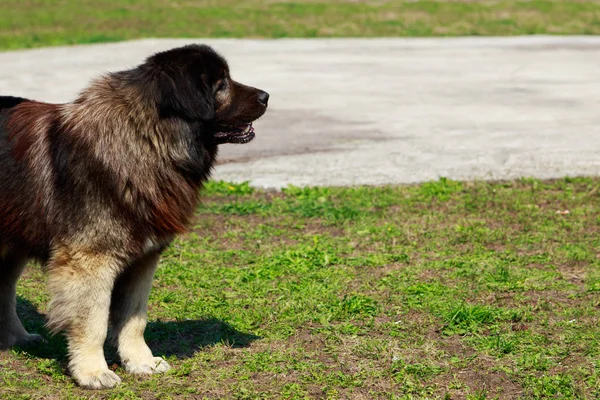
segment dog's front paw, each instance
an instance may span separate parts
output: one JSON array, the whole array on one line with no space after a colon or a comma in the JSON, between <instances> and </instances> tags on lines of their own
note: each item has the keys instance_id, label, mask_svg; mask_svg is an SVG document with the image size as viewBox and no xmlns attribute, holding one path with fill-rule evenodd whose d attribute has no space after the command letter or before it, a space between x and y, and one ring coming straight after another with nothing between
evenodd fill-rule
<instances>
[{"instance_id":1,"label":"dog's front paw","mask_svg":"<svg viewBox=\"0 0 600 400\"><path fill-rule=\"evenodd\" d=\"M124 366L127 372L134 374L141 375L147 375L165 372L172 368L165 360L160 357L153 357L146 360L141 360L136 362L131 360L124 362Z\"/></svg>"},{"instance_id":2,"label":"dog's front paw","mask_svg":"<svg viewBox=\"0 0 600 400\"><path fill-rule=\"evenodd\" d=\"M82 388L89 389L107 389L112 388L121 383L121 379L116 374L107 368L106 370L86 371L73 371L72 375L74 379Z\"/></svg>"}]
</instances>

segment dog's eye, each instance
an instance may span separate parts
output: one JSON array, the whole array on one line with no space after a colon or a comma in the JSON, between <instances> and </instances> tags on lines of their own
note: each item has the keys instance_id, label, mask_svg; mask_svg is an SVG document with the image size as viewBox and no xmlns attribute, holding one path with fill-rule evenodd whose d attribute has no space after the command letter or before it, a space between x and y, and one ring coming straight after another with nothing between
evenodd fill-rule
<instances>
[{"instance_id":1,"label":"dog's eye","mask_svg":"<svg viewBox=\"0 0 600 400\"><path fill-rule=\"evenodd\" d=\"M227 88L227 84L226 80L222 80L217 87L217 91L220 91L225 90L226 86Z\"/></svg>"}]
</instances>

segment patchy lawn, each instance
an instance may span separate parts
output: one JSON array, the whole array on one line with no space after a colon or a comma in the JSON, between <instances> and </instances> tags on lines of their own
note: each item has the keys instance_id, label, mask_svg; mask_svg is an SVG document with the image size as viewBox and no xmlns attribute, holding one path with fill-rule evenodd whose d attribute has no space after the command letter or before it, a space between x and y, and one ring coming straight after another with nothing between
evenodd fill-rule
<instances>
[{"instance_id":1,"label":"patchy lawn","mask_svg":"<svg viewBox=\"0 0 600 400\"><path fill-rule=\"evenodd\" d=\"M575 0L421 1L395 0L361 1L349 0L249 0L245 1L221 0L174 1L168 0L2 0L0 7L0 49L10 49L56 45L103 42L148 37L242 37L265 38L300 37L457 36L469 35L600 34L600 2L596 0Z\"/></svg>"},{"instance_id":2,"label":"patchy lawn","mask_svg":"<svg viewBox=\"0 0 600 400\"><path fill-rule=\"evenodd\" d=\"M288 189L281 193L256 191L245 185L210 182L192 233L176 241L164 256L152 292L147 338L156 355L164 355L175 368L166 375L143 379L127 375L118 365L114 349L107 347L107 357L124 381L115 391L83 392L64 373L66 348L62 337L49 337L42 324L48 298L38 266L29 269L19 288L19 310L27 327L50 338L48 346L0 353L0 398L63 399L84 397L116 399L184 398L291 399L316 398L393 399L596 398L600 397L600 328L598 324L600 301L600 179L577 178L552 181L525 180L495 183L461 183L444 179L416 186Z\"/></svg>"}]
</instances>

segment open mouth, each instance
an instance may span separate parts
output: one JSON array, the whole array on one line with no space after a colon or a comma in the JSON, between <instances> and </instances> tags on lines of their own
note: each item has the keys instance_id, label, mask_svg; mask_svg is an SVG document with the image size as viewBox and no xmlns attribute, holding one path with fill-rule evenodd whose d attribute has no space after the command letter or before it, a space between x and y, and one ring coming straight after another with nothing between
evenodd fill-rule
<instances>
[{"instance_id":1,"label":"open mouth","mask_svg":"<svg viewBox=\"0 0 600 400\"><path fill-rule=\"evenodd\" d=\"M224 130L214 133L214 137L218 144L229 143L236 143L241 144L249 142L255 137L255 132L252 123L234 127L223 127Z\"/></svg>"}]
</instances>

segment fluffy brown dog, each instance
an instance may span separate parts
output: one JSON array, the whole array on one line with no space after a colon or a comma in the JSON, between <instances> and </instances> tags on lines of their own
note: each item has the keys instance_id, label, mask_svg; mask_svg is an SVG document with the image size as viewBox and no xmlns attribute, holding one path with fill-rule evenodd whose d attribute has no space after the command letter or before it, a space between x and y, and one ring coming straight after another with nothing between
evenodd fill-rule
<instances>
[{"instance_id":1,"label":"fluffy brown dog","mask_svg":"<svg viewBox=\"0 0 600 400\"><path fill-rule=\"evenodd\" d=\"M53 332L65 331L68 339L69 368L74 379L82 387L97 389L114 387L121 379L108 368L102 351L109 325L124 368L130 373L147 374L166 371L170 366L159 357L154 357L143 338L147 317L147 304L153 276L160 253L176 235L184 232L197 204L199 189L210 173L220 143L246 143L255 137L251 122L265 113L269 96L266 92L243 85L231 79L226 61L208 46L192 45L153 55L137 68L107 75L95 81L72 103L57 105L10 97L0 98L0 346L5 348L42 340L39 336L27 333L16 314L15 286L28 259L37 259L48 272L51 297L47 323Z\"/></svg>"}]
</instances>

